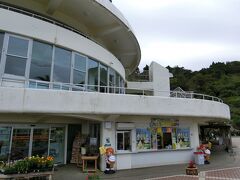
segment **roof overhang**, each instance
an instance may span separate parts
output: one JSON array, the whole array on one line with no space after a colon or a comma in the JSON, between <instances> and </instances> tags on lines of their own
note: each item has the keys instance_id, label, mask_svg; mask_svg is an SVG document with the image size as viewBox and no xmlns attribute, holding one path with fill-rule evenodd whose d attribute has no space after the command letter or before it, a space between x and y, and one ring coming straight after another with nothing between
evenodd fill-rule
<instances>
[{"instance_id":1,"label":"roof overhang","mask_svg":"<svg viewBox=\"0 0 240 180\"><path fill-rule=\"evenodd\" d=\"M28 11L35 12L48 18L53 19L69 26L80 32L85 35L90 39L94 41L102 46L108 50L119 59L119 60L123 65L126 71L126 74L131 74L139 64L141 57L141 53L139 44L135 35L132 29L126 20L118 9L108 0L39 0L0 0L0 1L10 5L24 9Z\"/></svg>"}]
</instances>

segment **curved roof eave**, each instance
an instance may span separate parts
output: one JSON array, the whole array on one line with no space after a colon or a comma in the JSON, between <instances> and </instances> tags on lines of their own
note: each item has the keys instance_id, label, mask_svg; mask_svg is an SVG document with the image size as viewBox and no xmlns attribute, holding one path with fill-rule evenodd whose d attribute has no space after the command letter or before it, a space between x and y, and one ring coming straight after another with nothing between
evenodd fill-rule
<instances>
[{"instance_id":1,"label":"curved roof eave","mask_svg":"<svg viewBox=\"0 0 240 180\"><path fill-rule=\"evenodd\" d=\"M138 66L140 62L141 57L141 53L140 46L132 28L128 21L124 18L123 14L111 3L110 4L109 0L94 0L98 3L104 8L115 16L118 20L124 27L127 33L129 33L132 38L134 42L133 42L135 46L136 49L135 62L134 62L125 70L129 72L126 72L126 74L131 74ZM131 53L129 53L129 56L131 56ZM121 61L121 58L118 59Z\"/></svg>"},{"instance_id":2,"label":"curved roof eave","mask_svg":"<svg viewBox=\"0 0 240 180\"><path fill-rule=\"evenodd\" d=\"M75 29L88 38L94 41L104 47L117 57L124 67L127 75L134 71L137 66L139 65L141 57L141 53L140 46L134 33L131 27L120 11L108 0L40 0L42 1L36 0L0 0L0 2L29 11L34 13L35 12L46 17L57 21Z\"/></svg>"}]
</instances>

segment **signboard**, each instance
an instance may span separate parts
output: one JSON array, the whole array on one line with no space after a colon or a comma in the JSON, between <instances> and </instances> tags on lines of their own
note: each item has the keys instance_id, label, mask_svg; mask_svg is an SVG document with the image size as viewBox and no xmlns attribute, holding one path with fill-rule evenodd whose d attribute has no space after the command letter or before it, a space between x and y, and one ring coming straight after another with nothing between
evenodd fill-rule
<instances>
[{"instance_id":1,"label":"signboard","mask_svg":"<svg viewBox=\"0 0 240 180\"><path fill-rule=\"evenodd\" d=\"M151 124L156 126L157 127L175 127L179 126L179 120L170 119L168 120L156 118L154 118L151 120Z\"/></svg>"}]
</instances>

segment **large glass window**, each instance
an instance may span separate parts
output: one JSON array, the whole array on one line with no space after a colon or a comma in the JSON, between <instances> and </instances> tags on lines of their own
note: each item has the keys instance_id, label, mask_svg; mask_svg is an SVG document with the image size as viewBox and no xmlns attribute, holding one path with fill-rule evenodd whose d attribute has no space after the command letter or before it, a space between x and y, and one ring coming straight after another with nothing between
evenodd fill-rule
<instances>
[{"instance_id":1,"label":"large glass window","mask_svg":"<svg viewBox=\"0 0 240 180\"><path fill-rule=\"evenodd\" d=\"M70 83L70 79L71 65L71 51L68 51L64 49L56 47L55 50L54 64L53 75L53 82L59 82L66 83Z\"/></svg>"},{"instance_id":2,"label":"large glass window","mask_svg":"<svg viewBox=\"0 0 240 180\"><path fill-rule=\"evenodd\" d=\"M120 93L123 94L125 93L125 84L124 79L120 77L120 85L121 89L120 87Z\"/></svg>"},{"instance_id":3,"label":"large glass window","mask_svg":"<svg viewBox=\"0 0 240 180\"><path fill-rule=\"evenodd\" d=\"M5 73L10 74L21 76L25 76L26 62L27 62L28 54L28 50L29 40L23 39L17 37L9 36L8 46L7 53L5 68Z\"/></svg>"},{"instance_id":4,"label":"large glass window","mask_svg":"<svg viewBox=\"0 0 240 180\"><path fill-rule=\"evenodd\" d=\"M1 60L2 50L4 37L4 33L1 33L0 31L0 66L1 64Z\"/></svg>"},{"instance_id":5,"label":"large glass window","mask_svg":"<svg viewBox=\"0 0 240 180\"><path fill-rule=\"evenodd\" d=\"M108 70L107 66L105 66L101 64L100 65L100 92L107 92L107 82L108 74Z\"/></svg>"},{"instance_id":6,"label":"large glass window","mask_svg":"<svg viewBox=\"0 0 240 180\"><path fill-rule=\"evenodd\" d=\"M29 156L29 149L30 137L30 133L31 129L22 129L18 128L20 129L14 129L13 132L12 142L11 155L11 160L15 160L22 159Z\"/></svg>"},{"instance_id":7,"label":"large glass window","mask_svg":"<svg viewBox=\"0 0 240 180\"><path fill-rule=\"evenodd\" d=\"M115 91L114 85L115 87L115 71L113 69L109 68L109 91L110 93L114 93L115 92L114 89Z\"/></svg>"},{"instance_id":8,"label":"large glass window","mask_svg":"<svg viewBox=\"0 0 240 180\"><path fill-rule=\"evenodd\" d=\"M120 77L118 73L116 73L116 74L115 78L116 76L115 80L115 84L116 88L115 89L115 93L120 93Z\"/></svg>"},{"instance_id":9,"label":"large glass window","mask_svg":"<svg viewBox=\"0 0 240 180\"><path fill-rule=\"evenodd\" d=\"M130 151L131 149L131 131L117 131L117 150L126 150Z\"/></svg>"},{"instance_id":10,"label":"large glass window","mask_svg":"<svg viewBox=\"0 0 240 180\"><path fill-rule=\"evenodd\" d=\"M36 41L33 42L32 52L32 56L30 70L30 74L29 78L43 81L50 81L51 68L52 58L52 49L53 49L51 45L43 43Z\"/></svg>"},{"instance_id":11,"label":"large glass window","mask_svg":"<svg viewBox=\"0 0 240 180\"><path fill-rule=\"evenodd\" d=\"M73 69L73 84L77 86L83 86L85 84L86 72L86 57L82 56L78 54L75 54L74 64Z\"/></svg>"},{"instance_id":12,"label":"large glass window","mask_svg":"<svg viewBox=\"0 0 240 180\"><path fill-rule=\"evenodd\" d=\"M98 62L97 62L93 60L89 59L88 64L88 85L89 85L88 89L94 91L98 91Z\"/></svg>"},{"instance_id":13,"label":"large glass window","mask_svg":"<svg viewBox=\"0 0 240 180\"><path fill-rule=\"evenodd\" d=\"M43 156L47 156L48 154L48 147L49 133L49 129L47 128L45 129L33 129L33 133L32 146L32 154L30 155L37 156L35 155Z\"/></svg>"},{"instance_id":14,"label":"large glass window","mask_svg":"<svg viewBox=\"0 0 240 180\"><path fill-rule=\"evenodd\" d=\"M124 81L120 75L114 70L105 65L102 64L96 60L93 60L76 52L67 50L63 48L57 47L54 45L26 38L0 32L0 65L2 66L2 71L6 74L27 77L28 87L33 88L50 89L48 88L70 90L84 90L117 93L124 93ZM1 57L5 57L3 62ZM6 40L6 43L2 42Z\"/></svg>"},{"instance_id":15,"label":"large glass window","mask_svg":"<svg viewBox=\"0 0 240 180\"><path fill-rule=\"evenodd\" d=\"M8 156L10 151L10 146L11 130L13 128L9 127L0 127L0 161L6 161L8 160Z\"/></svg>"}]
</instances>

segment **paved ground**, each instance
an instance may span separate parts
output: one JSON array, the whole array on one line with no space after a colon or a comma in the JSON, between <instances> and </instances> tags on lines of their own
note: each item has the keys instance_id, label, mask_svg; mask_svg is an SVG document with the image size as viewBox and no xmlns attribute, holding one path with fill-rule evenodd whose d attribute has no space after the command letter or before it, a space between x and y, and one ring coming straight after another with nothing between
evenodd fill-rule
<instances>
[{"instance_id":1,"label":"paved ground","mask_svg":"<svg viewBox=\"0 0 240 180\"><path fill-rule=\"evenodd\" d=\"M198 176L193 176L181 175L171 176L155 178L147 179L145 180L239 180L240 178L240 167L234 167L232 168L228 168L215 170L205 171L200 172Z\"/></svg>"},{"instance_id":2,"label":"paved ground","mask_svg":"<svg viewBox=\"0 0 240 180\"><path fill-rule=\"evenodd\" d=\"M185 169L187 166L187 164L183 164L162 166L157 167L143 168L128 170L124 170L118 171L112 175L106 175L101 172L96 173L100 176L100 180L141 180L145 179L164 180L189 180L200 179L213 180L217 179L222 180L240 180L240 149L235 149L235 153L219 152L214 152L211 157L211 163L208 165L198 165L199 177L193 176L185 176ZM80 168L78 168L74 165L68 165L63 167L59 167L54 176L53 180L85 180L87 175L82 173Z\"/></svg>"}]
</instances>

